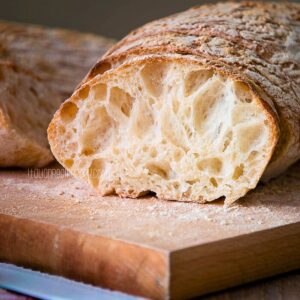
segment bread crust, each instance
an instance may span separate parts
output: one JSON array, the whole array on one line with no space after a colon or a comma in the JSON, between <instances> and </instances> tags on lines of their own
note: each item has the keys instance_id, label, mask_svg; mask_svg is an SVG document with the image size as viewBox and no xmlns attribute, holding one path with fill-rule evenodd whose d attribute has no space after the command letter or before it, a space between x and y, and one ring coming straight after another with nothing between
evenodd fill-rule
<instances>
[{"instance_id":1,"label":"bread crust","mask_svg":"<svg viewBox=\"0 0 300 300\"><path fill-rule=\"evenodd\" d=\"M0 20L0 60L11 61L17 65L30 70L37 76L46 82L48 87L50 87L60 95L62 101L69 97L83 77L98 59L102 55L116 42L112 39L103 37L92 34L79 32L63 29L51 29L36 25L20 24L3 21Z\"/></svg>"},{"instance_id":2,"label":"bread crust","mask_svg":"<svg viewBox=\"0 0 300 300\"><path fill-rule=\"evenodd\" d=\"M2 77L0 83L0 167L7 167L15 166L20 167L28 167L32 166L41 167L46 165L53 160L53 156L48 145L44 132L51 117L50 111L54 112L60 101L58 95L44 85L43 81L30 72L10 62L0 62L0 72ZM40 102L44 100L45 96L49 97L52 101L50 105ZM28 103L32 104L29 107Z\"/></svg>"}]
</instances>

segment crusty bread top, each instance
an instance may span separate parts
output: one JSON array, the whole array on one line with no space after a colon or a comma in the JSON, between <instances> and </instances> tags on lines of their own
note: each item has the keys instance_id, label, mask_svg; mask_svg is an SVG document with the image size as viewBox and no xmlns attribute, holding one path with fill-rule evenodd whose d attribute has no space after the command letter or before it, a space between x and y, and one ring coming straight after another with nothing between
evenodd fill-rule
<instances>
[{"instance_id":1,"label":"crusty bread top","mask_svg":"<svg viewBox=\"0 0 300 300\"><path fill-rule=\"evenodd\" d=\"M17 24L0 21L0 59L12 61L16 64L30 70L36 75L45 80L48 86L61 94L63 100L71 94L79 82L101 55L115 43L112 39L102 37L91 34L59 29L50 29L35 25Z\"/></svg>"},{"instance_id":2,"label":"crusty bread top","mask_svg":"<svg viewBox=\"0 0 300 300\"><path fill-rule=\"evenodd\" d=\"M274 115L278 114L281 135L271 162L265 174L266 179L283 171L300 157L300 54L300 4L290 3L229 2L210 5L198 6L181 13L152 22L132 32L107 52L88 74L83 83L88 81L98 75L133 59L154 55L178 55L195 59L207 66L243 79L243 81L247 82L272 111Z\"/></svg>"}]
</instances>

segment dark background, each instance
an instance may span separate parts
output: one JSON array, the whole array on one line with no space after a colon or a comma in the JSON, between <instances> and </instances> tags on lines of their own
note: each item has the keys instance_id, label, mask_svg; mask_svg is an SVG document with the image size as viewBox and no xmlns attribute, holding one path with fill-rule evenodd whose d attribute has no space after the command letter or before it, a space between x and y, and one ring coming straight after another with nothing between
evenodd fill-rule
<instances>
[{"instance_id":1,"label":"dark background","mask_svg":"<svg viewBox=\"0 0 300 300\"><path fill-rule=\"evenodd\" d=\"M52 27L60 27L95 33L119 39L131 30L151 20L184 10L192 6L205 3L218 1L184 0L0 0L0 18L6 20L20 22L46 25ZM299 0L294 2L300 2Z\"/></svg>"}]
</instances>

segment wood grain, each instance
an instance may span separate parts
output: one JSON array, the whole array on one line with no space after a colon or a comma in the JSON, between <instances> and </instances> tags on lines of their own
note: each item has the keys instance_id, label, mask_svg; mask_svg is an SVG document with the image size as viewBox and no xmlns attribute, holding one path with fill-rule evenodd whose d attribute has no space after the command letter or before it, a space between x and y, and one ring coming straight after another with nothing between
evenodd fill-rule
<instances>
[{"instance_id":1,"label":"wood grain","mask_svg":"<svg viewBox=\"0 0 300 300\"><path fill-rule=\"evenodd\" d=\"M259 281L224 291L205 296L200 299L207 300L237 300L241 299L246 300L282 300L286 299L291 300L298 300L300 292L300 270L290 273L270 278L271 279L263 280Z\"/></svg>"},{"instance_id":2,"label":"wood grain","mask_svg":"<svg viewBox=\"0 0 300 300\"><path fill-rule=\"evenodd\" d=\"M139 295L147 295L152 298L160 298L167 289L167 256L157 251L111 239L98 236L94 236L66 228L58 228L54 225L27 220L10 216L1 215L0 238L1 236L0 259L5 261L51 273L65 276L74 279L96 285L108 287L115 290L121 290L127 293Z\"/></svg>"},{"instance_id":3,"label":"wood grain","mask_svg":"<svg viewBox=\"0 0 300 300\"><path fill-rule=\"evenodd\" d=\"M235 286L244 283L276 274L289 271L300 266L300 223L298 223L259 232L259 234L255 233L246 234L239 237L222 240L197 247L176 251L171 254L171 282L170 282L172 298L176 299L189 298L217 290Z\"/></svg>"},{"instance_id":4,"label":"wood grain","mask_svg":"<svg viewBox=\"0 0 300 300\"><path fill-rule=\"evenodd\" d=\"M266 185L261 185L234 206L225 207L222 202L207 204L182 203L162 201L152 197L137 199L122 199L115 197L101 197L87 186L73 178L56 164L44 170L3 170L0 174L0 260L17 264L68 277L108 288L157 299L181 299L208 293L295 269L300 268L300 164L298 163L284 175Z\"/></svg>"}]
</instances>

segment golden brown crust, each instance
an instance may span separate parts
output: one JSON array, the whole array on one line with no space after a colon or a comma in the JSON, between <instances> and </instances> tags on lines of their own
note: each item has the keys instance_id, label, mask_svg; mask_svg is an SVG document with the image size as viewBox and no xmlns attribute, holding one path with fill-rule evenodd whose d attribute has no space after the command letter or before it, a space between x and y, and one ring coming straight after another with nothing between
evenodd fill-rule
<instances>
[{"instance_id":1,"label":"golden brown crust","mask_svg":"<svg viewBox=\"0 0 300 300\"><path fill-rule=\"evenodd\" d=\"M52 88L60 94L63 100L70 96L76 86L91 67L97 60L99 56L103 55L114 43L114 40L95 35L62 29L50 29L35 25L30 25L11 23L4 21L0 21L0 59L12 61L17 65L30 70L36 75L47 82L47 85Z\"/></svg>"},{"instance_id":2,"label":"golden brown crust","mask_svg":"<svg viewBox=\"0 0 300 300\"><path fill-rule=\"evenodd\" d=\"M46 165L54 159L48 145L48 143L44 133L51 116L50 112L54 112L60 100L57 94L50 89L46 87L42 81L29 71L21 68L10 62L0 62L0 71L1 75L0 88L0 167L7 167L13 166L24 167L32 166L41 167ZM51 98L51 103L45 103L46 97Z\"/></svg>"},{"instance_id":3,"label":"golden brown crust","mask_svg":"<svg viewBox=\"0 0 300 300\"><path fill-rule=\"evenodd\" d=\"M229 2L194 7L184 12L152 22L132 32L107 52L92 69L82 83L88 81L100 74L139 57L157 55L175 55L192 58L209 67L225 73L240 77L243 81L248 83L261 100L265 108L273 112L273 116L278 115L278 126L281 130L280 138L271 162L265 174L266 179L275 176L283 171L290 165L300 158L300 77L299 73L300 65L299 46L300 4L292 3Z\"/></svg>"}]
</instances>

